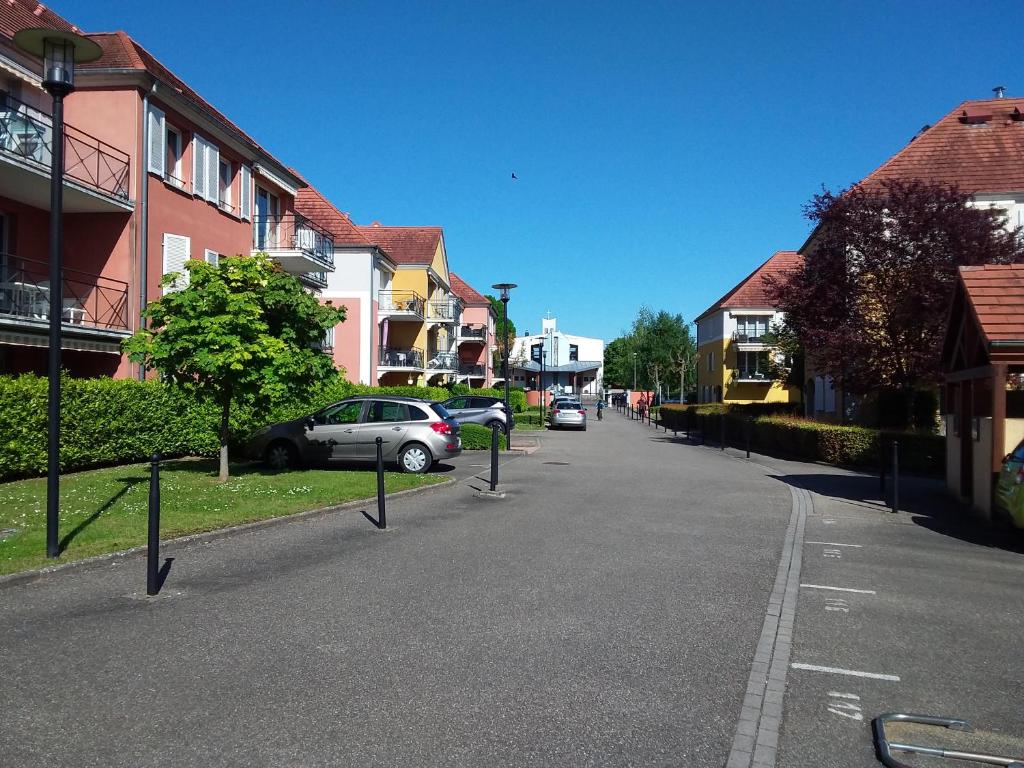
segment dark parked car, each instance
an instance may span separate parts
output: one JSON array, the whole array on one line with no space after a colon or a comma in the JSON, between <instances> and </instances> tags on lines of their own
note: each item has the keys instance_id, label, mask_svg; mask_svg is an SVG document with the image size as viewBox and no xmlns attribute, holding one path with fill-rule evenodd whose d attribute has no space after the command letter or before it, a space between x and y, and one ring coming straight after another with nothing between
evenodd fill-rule
<instances>
[{"instance_id":1,"label":"dark parked car","mask_svg":"<svg viewBox=\"0 0 1024 768\"><path fill-rule=\"evenodd\" d=\"M308 464L322 464L332 462L374 462L376 458L376 437L382 437L384 461L397 463L404 472L424 473L441 459L454 457L461 453L461 425L450 416L441 403L399 396L360 396L345 399L307 417L268 426L257 433L249 442L246 453L251 457L265 460L273 469L283 469Z\"/></svg>"},{"instance_id":2,"label":"dark parked car","mask_svg":"<svg viewBox=\"0 0 1024 768\"><path fill-rule=\"evenodd\" d=\"M513 428L515 424L514 415L507 413L501 398L490 396L482 396L469 395L453 397L441 404L460 424L472 423L491 428L493 424L497 423L501 432L505 434L507 425L510 421Z\"/></svg>"}]
</instances>

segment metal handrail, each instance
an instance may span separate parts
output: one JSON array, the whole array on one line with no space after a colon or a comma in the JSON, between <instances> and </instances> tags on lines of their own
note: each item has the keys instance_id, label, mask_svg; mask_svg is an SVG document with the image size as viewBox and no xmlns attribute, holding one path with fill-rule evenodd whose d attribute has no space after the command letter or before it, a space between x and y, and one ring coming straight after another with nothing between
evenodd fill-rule
<instances>
[{"instance_id":1,"label":"metal handrail","mask_svg":"<svg viewBox=\"0 0 1024 768\"><path fill-rule=\"evenodd\" d=\"M464 324L460 326L458 337L464 339L486 339L487 327L485 324Z\"/></svg>"},{"instance_id":2,"label":"metal handrail","mask_svg":"<svg viewBox=\"0 0 1024 768\"><path fill-rule=\"evenodd\" d=\"M456 354L451 352L432 352L426 366L428 369L443 370L456 370L458 365Z\"/></svg>"},{"instance_id":3,"label":"metal handrail","mask_svg":"<svg viewBox=\"0 0 1024 768\"><path fill-rule=\"evenodd\" d=\"M62 303L62 323L73 326L85 326L115 330L129 330L128 296L128 283L103 276L65 267L62 271L61 299ZM49 263L21 258L8 254L0 254L0 314L34 320L45 320L49 318L50 300Z\"/></svg>"},{"instance_id":4,"label":"metal handrail","mask_svg":"<svg viewBox=\"0 0 1024 768\"><path fill-rule=\"evenodd\" d=\"M428 317L432 319L450 320L454 321L459 314L460 305L457 299L450 298L439 300L430 300L428 307Z\"/></svg>"},{"instance_id":5,"label":"metal handrail","mask_svg":"<svg viewBox=\"0 0 1024 768\"><path fill-rule=\"evenodd\" d=\"M305 252L332 270L334 266L333 247L333 237L329 232L305 217L294 212L276 215L253 216L253 246L255 250L270 252L285 250L297 250Z\"/></svg>"},{"instance_id":6,"label":"metal handrail","mask_svg":"<svg viewBox=\"0 0 1024 768\"><path fill-rule=\"evenodd\" d=\"M127 200L130 174L130 158L128 154L65 122L64 129L64 175L116 198ZM0 104L0 151L8 153L46 169L51 166L53 129L51 116L7 94Z\"/></svg>"},{"instance_id":7,"label":"metal handrail","mask_svg":"<svg viewBox=\"0 0 1024 768\"><path fill-rule=\"evenodd\" d=\"M414 291L383 290L378 292L378 311L395 312L408 312L420 318L424 318L425 299Z\"/></svg>"},{"instance_id":8,"label":"metal handrail","mask_svg":"<svg viewBox=\"0 0 1024 768\"><path fill-rule=\"evenodd\" d=\"M733 369L735 377L739 380L745 380L750 381L754 380L759 381L766 381L770 379L768 372L748 369L736 368Z\"/></svg>"},{"instance_id":9,"label":"metal handrail","mask_svg":"<svg viewBox=\"0 0 1024 768\"><path fill-rule=\"evenodd\" d=\"M380 349L379 365L385 367L394 367L424 369L423 361L424 355L422 349L416 348L403 348L387 347Z\"/></svg>"},{"instance_id":10,"label":"metal handrail","mask_svg":"<svg viewBox=\"0 0 1024 768\"><path fill-rule=\"evenodd\" d=\"M465 363L459 365L458 373L462 376L477 377L481 377L485 376L485 366L480 364L463 364Z\"/></svg>"},{"instance_id":11,"label":"metal handrail","mask_svg":"<svg viewBox=\"0 0 1024 768\"><path fill-rule=\"evenodd\" d=\"M889 712L878 716L872 723L872 730L880 762L888 768L913 768L911 765L895 758L891 752L896 751L932 757L1002 766L1006 768L1024 768L1024 758L1018 758L979 753L971 753L962 751L889 741L884 726L892 722L920 724L964 732L974 732L969 722L958 719L908 713Z\"/></svg>"}]
</instances>

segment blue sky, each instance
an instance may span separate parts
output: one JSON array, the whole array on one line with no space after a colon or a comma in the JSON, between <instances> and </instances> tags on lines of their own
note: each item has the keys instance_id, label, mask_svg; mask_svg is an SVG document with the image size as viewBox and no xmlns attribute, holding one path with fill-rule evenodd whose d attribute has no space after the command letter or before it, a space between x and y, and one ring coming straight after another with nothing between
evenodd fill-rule
<instances>
[{"instance_id":1,"label":"blue sky","mask_svg":"<svg viewBox=\"0 0 1024 768\"><path fill-rule=\"evenodd\" d=\"M628 327L640 304L681 313L690 321L775 250L799 247L809 231L801 206L823 185L836 189L857 180L899 150L924 123L933 123L963 100L989 97L994 85L1006 85L1009 96L1024 95L1019 56L1024 9L1016 2L650 2L340 2L328 0L220 2L181 0L171 5L117 0L54 0L51 7L88 32L124 29L282 160L294 166L359 223L442 225L452 268L480 290L499 280L518 283L509 312L520 330L534 330L549 309L565 331L611 339Z\"/></svg>"}]
</instances>

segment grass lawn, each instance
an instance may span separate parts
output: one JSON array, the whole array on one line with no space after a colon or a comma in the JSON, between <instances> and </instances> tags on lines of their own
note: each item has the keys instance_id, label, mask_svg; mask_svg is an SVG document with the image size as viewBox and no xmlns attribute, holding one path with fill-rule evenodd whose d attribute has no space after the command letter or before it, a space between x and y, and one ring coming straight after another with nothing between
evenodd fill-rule
<instances>
[{"instance_id":1,"label":"grass lawn","mask_svg":"<svg viewBox=\"0 0 1024 768\"><path fill-rule=\"evenodd\" d=\"M540 431L544 430L544 426L540 420L540 414L539 407L531 407L524 411L515 414L515 422L514 431ZM548 412L546 408L545 415Z\"/></svg>"},{"instance_id":2,"label":"grass lawn","mask_svg":"<svg viewBox=\"0 0 1024 768\"><path fill-rule=\"evenodd\" d=\"M61 502L59 532L63 552L58 561L45 558L45 477L0 484L0 575L120 550L146 543L150 464L137 464L64 475L61 479ZM167 461L161 467L161 539L316 509L356 499L376 497L376 476L374 470L357 471L318 469L274 473L256 464L233 465L228 483L217 483L217 466L214 460L184 459ZM387 472L384 479L387 493L440 483L445 477L434 474L416 475Z\"/></svg>"}]
</instances>

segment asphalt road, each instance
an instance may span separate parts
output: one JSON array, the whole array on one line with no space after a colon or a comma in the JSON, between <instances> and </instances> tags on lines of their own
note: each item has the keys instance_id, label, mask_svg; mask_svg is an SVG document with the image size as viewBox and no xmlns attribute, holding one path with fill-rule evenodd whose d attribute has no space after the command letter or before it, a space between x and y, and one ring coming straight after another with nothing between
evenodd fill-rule
<instances>
[{"instance_id":1,"label":"asphalt road","mask_svg":"<svg viewBox=\"0 0 1024 768\"><path fill-rule=\"evenodd\" d=\"M1021 638L1023 556L972 541L910 513L890 517L870 496L868 482L847 473L688 445L612 413L582 433L546 433L537 452L502 464L503 499L482 498L485 454L466 454L455 463L456 485L391 502L387 532L377 531L355 510L172 549L173 565L161 597L145 598L142 559L68 571L0 591L0 766L702 766L747 765L745 721L767 747L756 766L875 766L867 722L881 710L906 707L973 719L995 742L1020 735ZM783 718L773 718L771 679L767 690L758 660L770 645L773 666L785 672ZM795 664L878 673L900 681L794 668ZM871 590L844 594L800 587L797 582ZM797 495L810 500L797 525ZM766 706L749 719L755 693Z\"/></svg>"}]
</instances>

